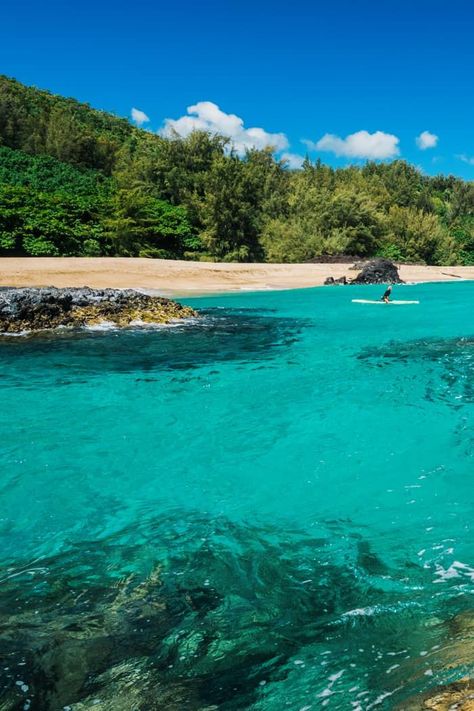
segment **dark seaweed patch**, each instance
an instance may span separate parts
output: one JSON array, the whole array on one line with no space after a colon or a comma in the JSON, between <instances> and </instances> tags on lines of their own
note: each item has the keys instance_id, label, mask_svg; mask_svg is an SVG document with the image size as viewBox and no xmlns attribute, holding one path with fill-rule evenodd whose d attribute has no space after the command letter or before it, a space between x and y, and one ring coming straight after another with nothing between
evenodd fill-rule
<instances>
[{"instance_id":1,"label":"dark seaweed patch","mask_svg":"<svg viewBox=\"0 0 474 711\"><path fill-rule=\"evenodd\" d=\"M419 566L391 570L350 522L336 521L320 524L314 537L279 525L251 526L221 518L211 521L203 515L175 511L159 518L144 517L140 523L104 540L85 543L31 566L9 570L2 581L0 617L0 709L15 711L23 708L28 693L30 711L55 711L69 705L75 711L91 708L98 699L106 711L154 710L229 711L257 708L281 708L281 702L267 704L265 693L289 681L296 664L316 650L340 649L336 670L352 662L359 678L365 678L373 700L393 681L378 672L376 655L384 646L390 653L412 643L420 650L425 649L427 608L417 603L417 595L426 600L421 587L432 575ZM334 531L344 543L335 554ZM399 668L406 685L407 669ZM443 634L443 625L436 626L436 635ZM29 687L23 692L19 680Z\"/></svg>"},{"instance_id":2,"label":"dark seaweed patch","mask_svg":"<svg viewBox=\"0 0 474 711\"><path fill-rule=\"evenodd\" d=\"M262 679L284 679L286 663L303 645L325 639L340 611L359 605L367 598L363 569L357 568L358 540L352 537L345 564L335 565L325 537L312 538L275 527L249 527L222 519L211 523L197 515L178 522L175 516L146 522L141 532L128 530L105 541L80 546L41 562L40 568L11 571L2 584L0 626L0 653L5 661L0 688L0 707L7 709L23 708L24 696L15 681L26 681L32 710L51 711L69 705L82 710L96 698L110 700L112 709L133 708L132 686L143 709L182 708L250 708L258 697Z\"/></svg>"},{"instance_id":3,"label":"dark seaweed patch","mask_svg":"<svg viewBox=\"0 0 474 711\"><path fill-rule=\"evenodd\" d=\"M416 380L424 379L425 385L425 399L431 402L441 401L453 407L458 408L465 404L474 403L474 337L448 339L422 339L403 343L394 342L384 346L365 349L356 357L371 367L403 367L402 373L406 378L410 377L410 366L416 366ZM420 362L424 366L422 375L419 368Z\"/></svg>"},{"instance_id":4,"label":"dark seaweed patch","mask_svg":"<svg viewBox=\"0 0 474 711\"><path fill-rule=\"evenodd\" d=\"M288 347L297 340L305 322L274 317L251 311L239 312L214 310L203 314L202 318L193 322L169 328L151 329L131 329L100 332L59 332L34 338L3 339L0 348L0 368L3 372L3 384L24 382L28 386L32 385L28 370L37 371L38 358L44 363L45 372L53 370L57 371L56 385L69 384L72 379L101 375L105 372L142 372L147 379L152 373L166 371L188 371L210 364L232 362L271 361L280 349ZM12 373L6 368L15 354L15 369Z\"/></svg>"}]
</instances>

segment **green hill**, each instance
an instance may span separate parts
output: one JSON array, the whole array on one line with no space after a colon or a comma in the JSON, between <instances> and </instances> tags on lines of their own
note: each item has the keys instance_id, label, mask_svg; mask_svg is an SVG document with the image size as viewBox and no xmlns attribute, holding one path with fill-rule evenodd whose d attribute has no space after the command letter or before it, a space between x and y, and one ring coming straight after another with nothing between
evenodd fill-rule
<instances>
[{"instance_id":1,"label":"green hill","mask_svg":"<svg viewBox=\"0 0 474 711\"><path fill-rule=\"evenodd\" d=\"M99 169L109 176L112 172L118 152L125 142L138 132L128 121L94 109L73 99L66 98L27 86L4 76L0 76L0 136L2 144L13 149L19 149L32 154L46 154L65 162L80 166Z\"/></svg>"},{"instance_id":2,"label":"green hill","mask_svg":"<svg viewBox=\"0 0 474 711\"><path fill-rule=\"evenodd\" d=\"M301 261L343 253L386 256L401 261L421 261L431 264L474 263L474 185L451 176L428 177L404 161L334 169L308 160L300 171L291 171L269 151L250 150L242 158L235 154L225 138L196 131L184 140L177 136L170 139L139 129L125 120L79 102L27 86L0 75L0 255L118 255L249 261Z\"/></svg>"},{"instance_id":3,"label":"green hill","mask_svg":"<svg viewBox=\"0 0 474 711\"><path fill-rule=\"evenodd\" d=\"M88 168L80 168L47 155L33 155L4 146L0 146L0 183L28 187L40 191L46 192L67 193L84 196L109 194L113 191L114 183L113 179L105 175L101 171Z\"/></svg>"}]
</instances>

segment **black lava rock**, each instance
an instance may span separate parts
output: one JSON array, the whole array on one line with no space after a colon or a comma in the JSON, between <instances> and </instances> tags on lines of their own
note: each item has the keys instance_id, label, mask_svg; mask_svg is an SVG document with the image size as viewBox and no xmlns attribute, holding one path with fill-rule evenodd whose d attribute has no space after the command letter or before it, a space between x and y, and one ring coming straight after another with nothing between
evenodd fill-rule
<instances>
[{"instance_id":1,"label":"black lava rock","mask_svg":"<svg viewBox=\"0 0 474 711\"><path fill-rule=\"evenodd\" d=\"M398 274L398 269L394 263L386 259L377 259L371 261L366 264L358 275L352 282L354 284L360 284L403 283Z\"/></svg>"},{"instance_id":2,"label":"black lava rock","mask_svg":"<svg viewBox=\"0 0 474 711\"><path fill-rule=\"evenodd\" d=\"M174 319L195 315L194 310L162 297L149 295L130 289L93 289L88 287L74 288L64 288L48 287L46 288L8 288L0 290L0 333L50 329L60 326L77 326L104 321L111 321L123 327L136 320L165 323Z\"/></svg>"},{"instance_id":3,"label":"black lava rock","mask_svg":"<svg viewBox=\"0 0 474 711\"><path fill-rule=\"evenodd\" d=\"M348 284L347 277L343 276L339 278L329 277L325 280L324 285L337 285L341 284L345 285Z\"/></svg>"}]
</instances>

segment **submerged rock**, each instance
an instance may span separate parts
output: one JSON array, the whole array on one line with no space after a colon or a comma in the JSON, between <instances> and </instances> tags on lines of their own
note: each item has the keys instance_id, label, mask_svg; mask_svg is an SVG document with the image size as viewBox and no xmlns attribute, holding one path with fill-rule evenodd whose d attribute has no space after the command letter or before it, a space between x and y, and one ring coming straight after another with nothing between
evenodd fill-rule
<instances>
[{"instance_id":1,"label":"submerged rock","mask_svg":"<svg viewBox=\"0 0 474 711\"><path fill-rule=\"evenodd\" d=\"M465 678L450 684L433 689L428 692L406 700L402 704L397 707L397 711L474 711L474 680Z\"/></svg>"},{"instance_id":2,"label":"submerged rock","mask_svg":"<svg viewBox=\"0 0 474 711\"><path fill-rule=\"evenodd\" d=\"M165 709L169 711L180 711L186 708L196 709L200 711L217 711L217 706L201 704L192 684L172 682L163 683L158 672L146 658L133 658L108 669L89 684L92 688L90 695L83 700L66 706L71 711L85 711L92 708L102 711L159 711Z\"/></svg>"},{"instance_id":3,"label":"submerged rock","mask_svg":"<svg viewBox=\"0 0 474 711\"><path fill-rule=\"evenodd\" d=\"M33 330L53 329L62 326L76 326L95 325L106 322L122 327L140 323L164 323L196 315L194 310L166 298L148 295L131 289L123 290L116 289L64 288L47 287L49 288L8 288L0 291L0 332L14 333Z\"/></svg>"},{"instance_id":4,"label":"submerged rock","mask_svg":"<svg viewBox=\"0 0 474 711\"><path fill-rule=\"evenodd\" d=\"M386 259L376 259L367 263L362 269L362 270L352 282L354 284L368 284L391 283L403 283L399 276L398 269L394 263Z\"/></svg>"},{"instance_id":5,"label":"submerged rock","mask_svg":"<svg viewBox=\"0 0 474 711\"><path fill-rule=\"evenodd\" d=\"M174 511L171 517L160 516L147 527L149 542L135 532L132 541L110 540L61 553L43 561L45 573L11 576L2 589L2 609L0 613L0 656L8 660L0 688L0 711L20 711L28 698L31 702L29 711L83 710L96 707L105 711L154 711L159 709L200 711L252 708L272 679L283 679L301 647L321 642L326 645L329 633L340 634L334 623L340 610L360 606L359 574L334 563L332 547L326 547L326 538L298 537L290 543L287 530L246 526L223 520L210 522L198 515L176 523ZM357 552L351 541L351 562L356 565ZM29 688L27 693L16 683L19 679Z\"/></svg>"}]
</instances>

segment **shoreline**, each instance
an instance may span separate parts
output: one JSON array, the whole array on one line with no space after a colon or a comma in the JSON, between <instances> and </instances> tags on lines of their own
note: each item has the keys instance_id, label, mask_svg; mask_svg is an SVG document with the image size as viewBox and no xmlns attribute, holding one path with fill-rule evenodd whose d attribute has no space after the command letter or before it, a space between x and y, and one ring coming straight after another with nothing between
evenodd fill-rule
<instances>
[{"instance_id":1,"label":"shoreline","mask_svg":"<svg viewBox=\"0 0 474 711\"><path fill-rule=\"evenodd\" d=\"M0 287L23 287L54 286L58 287L131 288L171 297L204 296L214 294L282 290L323 286L325 278L356 277L357 271L350 269L351 263L285 264L259 263L219 263L115 257L60 257L28 258L0 257ZM408 284L432 282L450 282L464 280L474 280L474 266L445 267L418 265L400 265L399 269L400 277Z\"/></svg>"}]
</instances>

